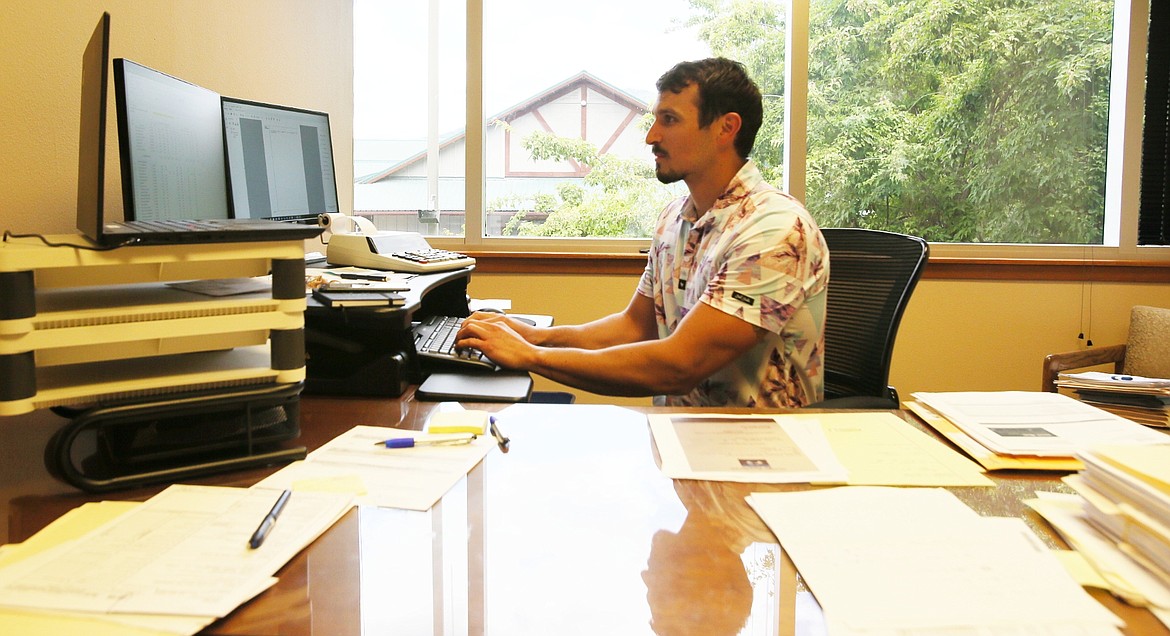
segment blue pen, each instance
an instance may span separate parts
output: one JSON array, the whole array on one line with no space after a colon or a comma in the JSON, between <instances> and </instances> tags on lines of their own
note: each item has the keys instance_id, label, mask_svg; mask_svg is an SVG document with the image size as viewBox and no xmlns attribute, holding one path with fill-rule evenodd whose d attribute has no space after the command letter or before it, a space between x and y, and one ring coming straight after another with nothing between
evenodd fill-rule
<instances>
[{"instance_id":1,"label":"blue pen","mask_svg":"<svg viewBox=\"0 0 1170 636\"><path fill-rule=\"evenodd\" d=\"M376 445L388 448L409 448L417 446L425 446L432 445L436 446L453 445L463 445L471 443L476 438L476 434L459 434L461 435L422 437L409 437L391 438L374 443Z\"/></svg>"}]
</instances>

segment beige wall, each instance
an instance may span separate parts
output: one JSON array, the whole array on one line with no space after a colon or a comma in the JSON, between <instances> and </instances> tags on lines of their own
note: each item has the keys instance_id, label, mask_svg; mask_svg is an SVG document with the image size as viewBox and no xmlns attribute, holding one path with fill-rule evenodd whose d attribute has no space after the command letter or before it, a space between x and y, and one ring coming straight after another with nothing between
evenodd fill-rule
<instances>
[{"instance_id":1,"label":"beige wall","mask_svg":"<svg viewBox=\"0 0 1170 636\"><path fill-rule=\"evenodd\" d=\"M0 4L0 145L0 190L3 194L0 226L14 232L69 233L75 230L76 183L81 54L103 8L111 13L111 57L125 57L226 95L330 112L338 183L352 182L352 3L347 0L249 0L243 3L225 0L111 0L101 3L78 0L6 0ZM112 84L108 96L106 202L110 218L120 219L122 207ZM352 208L352 188L340 188L342 210Z\"/></svg>"},{"instance_id":2,"label":"beige wall","mask_svg":"<svg viewBox=\"0 0 1170 636\"><path fill-rule=\"evenodd\" d=\"M330 112L338 184L352 182L352 45L352 4L347 0L109 0L99 3L80 0L3 0L0 9L0 228L17 233L72 234L75 230L81 54L104 8L111 13L111 57L126 57L227 95ZM64 422L45 410L26 416L0 417L0 544L7 539L8 502L13 496L68 490L48 476L40 459L49 436ZM106 204L112 218L121 219L121 191L111 85L107 134ZM340 187L342 209L352 208L352 188Z\"/></svg>"},{"instance_id":3,"label":"beige wall","mask_svg":"<svg viewBox=\"0 0 1170 636\"><path fill-rule=\"evenodd\" d=\"M1098 346L1123 342L1128 329L1129 308L1136 304L1170 307L1170 285L1136 284L953 281L928 279L920 282L905 315L898 335L890 379L903 398L916 391L985 390L1038 390L1043 357L1049 353L1079 349L1085 345L1077 336L1083 330ZM563 324L581 322L624 308L638 279L632 276L574 276L474 274L469 291L475 298L511 298L515 312L550 314ZM618 400L577 392L578 402L646 404L649 400ZM538 378L537 390L564 390L550 382Z\"/></svg>"}]
</instances>

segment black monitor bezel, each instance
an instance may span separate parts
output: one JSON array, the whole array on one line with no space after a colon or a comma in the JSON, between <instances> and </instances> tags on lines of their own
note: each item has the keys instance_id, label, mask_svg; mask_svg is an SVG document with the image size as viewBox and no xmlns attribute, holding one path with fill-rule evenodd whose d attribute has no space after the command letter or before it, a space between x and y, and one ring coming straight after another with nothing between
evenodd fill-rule
<instances>
[{"instance_id":1,"label":"black monitor bezel","mask_svg":"<svg viewBox=\"0 0 1170 636\"><path fill-rule=\"evenodd\" d=\"M231 173L231 162L228 152L227 131L225 105L231 103L324 117L330 144L329 158L331 163L330 168L334 177L332 181L334 198L340 208L340 200L336 182L336 170L334 154L332 150L333 135L330 118L327 112L280 104L259 101L227 96L221 96L221 126L223 134L223 142L225 174L228 195L229 213L232 218L240 218L236 212ZM310 212L302 215L295 215L275 217L258 217L284 222L311 224L318 224L319 214Z\"/></svg>"}]
</instances>

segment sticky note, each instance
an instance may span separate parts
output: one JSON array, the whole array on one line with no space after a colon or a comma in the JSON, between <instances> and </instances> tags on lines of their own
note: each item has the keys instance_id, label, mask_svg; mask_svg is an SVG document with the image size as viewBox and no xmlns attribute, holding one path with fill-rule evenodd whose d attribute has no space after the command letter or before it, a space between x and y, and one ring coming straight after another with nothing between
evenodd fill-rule
<instances>
[{"instance_id":1,"label":"sticky note","mask_svg":"<svg viewBox=\"0 0 1170 636\"><path fill-rule=\"evenodd\" d=\"M486 411L476 410L460 410L456 411L436 412L431 415L426 427L426 432L433 434L450 433L470 433L482 436L487 430L489 423L489 415Z\"/></svg>"}]
</instances>

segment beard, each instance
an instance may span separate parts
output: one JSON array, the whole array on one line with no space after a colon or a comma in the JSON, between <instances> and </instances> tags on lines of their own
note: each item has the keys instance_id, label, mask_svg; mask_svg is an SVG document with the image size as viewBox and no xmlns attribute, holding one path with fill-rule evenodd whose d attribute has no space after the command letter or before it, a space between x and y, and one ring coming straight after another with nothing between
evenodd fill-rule
<instances>
[{"instance_id":1,"label":"beard","mask_svg":"<svg viewBox=\"0 0 1170 636\"><path fill-rule=\"evenodd\" d=\"M668 185L678 182L684 178L683 174L676 172L665 171L656 167L656 176L660 183Z\"/></svg>"},{"instance_id":2,"label":"beard","mask_svg":"<svg viewBox=\"0 0 1170 636\"><path fill-rule=\"evenodd\" d=\"M656 159L655 166L656 178L663 184L672 184L681 180L686 176L682 172L674 172L663 168L661 161L665 155L655 146L654 151Z\"/></svg>"}]
</instances>

